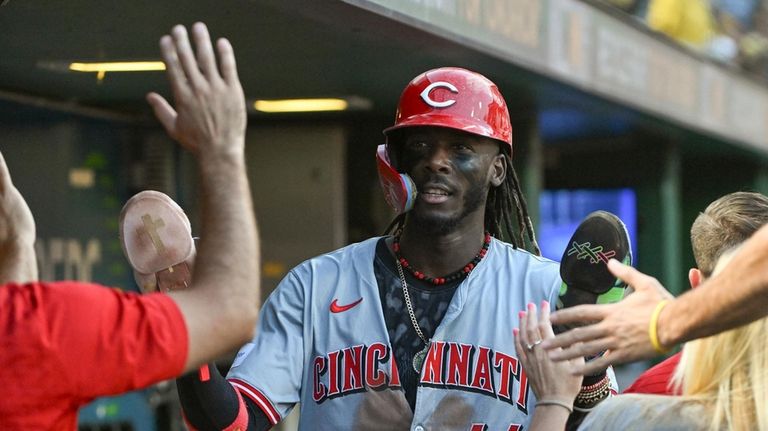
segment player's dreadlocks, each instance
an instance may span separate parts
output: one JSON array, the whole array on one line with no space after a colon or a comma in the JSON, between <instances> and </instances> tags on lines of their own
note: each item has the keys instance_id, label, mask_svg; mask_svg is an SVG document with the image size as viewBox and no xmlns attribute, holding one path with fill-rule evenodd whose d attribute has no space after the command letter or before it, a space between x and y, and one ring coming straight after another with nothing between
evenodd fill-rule
<instances>
[{"instance_id":1,"label":"player's dreadlocks","mask_svg":"<svg viewBox=\"0 0 768 431\"><path fill-rule=\"evenodd\" d=\"M502 151L506 165L506 174L504 182L499 186L490 189L486 203L485 218L486 229L494 236L500 239L509 238L509 242L515 246L528 250L537 255L542 254L536 240L532 222L528 213L527 204L522 191L519 179L514 168L508 148L502 145Z\"/></svg>"},{"instance_id":2,"label":"player's dreadlocks","mask_svg":"<svg viewBox=\"0 0 768 431\"><path fill-rule=\"evenodd\" d=\"M496 238L510 242L513 246L528 250L537 255L542 254L536 240L532 222L528 213L527 204L521 189L519 180L513 165L509 149L504 145L500 145L504 157L506 168L506 174L504 182L500 185L490 189L486 200L485 219L485 228ZM385 235L393 234L401 230L405 224L406 212L395 217L385 231Z\"/></svg>"}]
</instances>

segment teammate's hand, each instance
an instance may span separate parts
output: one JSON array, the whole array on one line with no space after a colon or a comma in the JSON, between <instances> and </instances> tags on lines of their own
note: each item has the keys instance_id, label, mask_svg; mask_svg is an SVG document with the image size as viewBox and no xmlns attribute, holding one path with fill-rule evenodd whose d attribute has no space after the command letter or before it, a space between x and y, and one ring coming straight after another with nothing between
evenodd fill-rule
<instances>
[{"instance_id":1,"label":"teammate's hand","mask_svg":"<svg viewBox=\"0 0 768 431\"><path fill-rule=\"evenodd\" d=\"M578 324L587 325L570 330L542 343L542 347L549 351L549 356L554 360L568 360L579 357L593 355L606 350L606 354L587 363L571 367L574 374L593 374L604 369L609 365L651 358L658 355L651 343L649 336L649 324L653 311L659 302L673 297L657 280L611 258L608 264L609 270L617 277L627 282L635 291L619 303L604 305L582 305L557 311L551 317L552 324Z\"/></svg>"},{"instance_id":2,"label":"teammate's hand","mask_svg":"<svg viewBox=\"0 0 768 431\"><path fill-rule=\"evenodd\" d=\"M148 94L147 98L156 116L171 137L208 163L224 156L242 157L246 123L246 114L244 94L237 73L234 54L231 44L225 39L219 39L216 44L219 61L218 66L207 28L203 23L195 23L192 28L192 37L194 41L196 54L193 50L185 27L180 25L174 27L170 35L163 36L160 41L161 53L166 66L175 105L175 109L166 99L154 92Z\"/></svg>"},{"instance_id":3,"label":"teammate's hand","mask_svg":"<svg viewBox=\"0 0 768 431\"><path fill-rule=\"evenodd\" d=\"M582 375L572 375L571 368L584 365L584 359L580 356L570 361L554 361L549 358L546 351L540 347L543 341L551 339L555 336L550 321L549 305L545 300L541 305L541 316L537 320L537 312L535 304L529 304L527 312L520 312L520 329L515 331L515 345L518 357L532 387L537 399L557 400L572 405L574 399L581 389Z\"/></svg>"}]
</instances>

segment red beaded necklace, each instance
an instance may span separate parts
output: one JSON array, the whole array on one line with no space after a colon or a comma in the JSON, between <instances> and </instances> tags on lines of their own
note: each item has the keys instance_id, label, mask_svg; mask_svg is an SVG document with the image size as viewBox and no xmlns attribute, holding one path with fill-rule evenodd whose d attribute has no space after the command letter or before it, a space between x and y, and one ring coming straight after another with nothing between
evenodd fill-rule
<instances>
[{"instance_id":1,"label":"red beaded necklace","mask_svg":"<svg viewBox=\"0 0 768 431\"><path fill-rule=\"evenodd\" d=\"M466 265L461 269L444 277L430 277L412 267L408 261L400 254L400 238L401 232L397 232L393 240L393 250L397 259L402 267L407 269L415 278L422 280L434 285L442 285L465 277L473 270L486 254L492 238L489 232L485 232L484 243L475 257Z\"/></svg>"}]
</instances>

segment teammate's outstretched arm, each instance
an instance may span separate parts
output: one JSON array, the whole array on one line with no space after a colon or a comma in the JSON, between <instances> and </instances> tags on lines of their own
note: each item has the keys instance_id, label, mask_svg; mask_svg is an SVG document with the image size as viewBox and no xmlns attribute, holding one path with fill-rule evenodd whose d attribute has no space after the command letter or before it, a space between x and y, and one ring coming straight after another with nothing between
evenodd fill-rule
<instances>
[{"instance_id":1,"label":"teammate's outstretched arm","mask_svg":"<svg viewBox=\"0 0 768 431\"><path fill-rule=\"evenodd\" d=\"M637 356L644 358L657 355L649 339L648 324L655 307L661 300L673 298L656 279L645 275L612 259L608 263L609 270L616 276L629 284L635 291L619 303L603 305L583 305L560 310L552 314L551 321L555 324L574 324L587 325L569 330L543 342L542 345L546 350L557 349L550 352L550 358L557 360L567 358L571 359L581 356L590 356L607 350L604 355L596 358L585 364L574 367L574 372L580 374L593 374L592 370L599 371L612 364L630 361Z\"/></svg>"},{"instance_id":2,"label":"teammate's outstretched arm","mask_svg":"<svg viewBox=\"0 0 768 431\"><path fill-rule=\"evenodd\" d=\"M715 334L750 322L768 315L768 272L764 263L768 260L768 225L757 231L741 248L721 273L676 299L672 299L670 295L656 279L614 261L609 263L610 271L634 288L635 292L617 304L580 306L558 311L550 317L554 324L581 323L590 325L565 332L541 344L547 349L565 348L550 352L551 357L558 360L569 359L608 350L608 354L581 367L574 367L575 373L591 373L610 363L621 363L653 357L660 353L653 346L649 333L652 317L660 302L666 299L670 302L660 310L655 327L660 348L668 348L682 342Z\"/></svg>"},{"instance_id":3,"label":"teammate's outstretched arm","mask_svg":"<svg viewBox=\"0 0 768 431\"><path fill-rule=\"evenodd\" d=\"M35 222L31 212L24 199L13 183L3 156L0 152L0 285L11 282L22 283L38 280L38 272L34 244L36 236Z\"/></svg>"},{"instance_id":4,"label":"teammate's outstretched arm","mask_svg":"<svg viewBox=\"0 0 768 431\"><path fill-rule=\"evenodd\" d=\"M217 40L215 52L205 24L195 23L191 32L195 47L194 52L186 28L180 25L173 28L171 34L161 37L160 46L172 90L174 106L156 92L148 94L147 99L168 134L194 155L200 172L202 220L201 240L190 290L171 292L183 313L189 334L189 352L185 367L189 371L251 340L258 311L259 289L259 245L250 192L246 174L244 150L246 119L245 99L238 76L232 47L226 39Z\"/></svg>"}]
</instances>

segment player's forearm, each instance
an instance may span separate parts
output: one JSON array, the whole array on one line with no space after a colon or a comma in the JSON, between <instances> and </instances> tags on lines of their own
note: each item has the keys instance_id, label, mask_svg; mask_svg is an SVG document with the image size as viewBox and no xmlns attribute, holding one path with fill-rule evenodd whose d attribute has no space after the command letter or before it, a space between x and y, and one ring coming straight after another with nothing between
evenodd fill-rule
<instances>
[{"instance_id":1,"label":"player's forearm","mask_svg":"<svg viewBox=\"0 0 768 431\"><path fill-rule=\"evenodd\" d=\"M229 333L235 332L242 339L241 344L251 338L259 299L259 243L250 190L247 179L243 152L217 160L214 164L210 160L200 159L203 228L201 234L202 240L195 272L196 282L215 293L209 297L217 303L216 311L223 313L218 318L224 332ZM221 295L220 289L229 289L229 295ZM249 315L251 319L242 319ZM230 320L226 326L224 320Z\"/></svg>"},{"instance_id":2,"label":"player's forearm","mask_svg":"<svg viewBox=\"0 0 768 431\"><path fill-rule=\"evenodd\" d=\"M699 287L679 297L662 310L658 323L658 331L660 342L665 346L671 346L685 341L708 336L745 324L768 315L768 267L764 264L768 259L768 230L762 228L746 242L720 274L707 281Z\"/></svg>"},{"instance_id":3,"label":"player's forearm","mask_svg":"<svg viewBox=\"0 0 768 431\"><path fill-rule=\"evenodd\" d=\"M24 283L38 280L38 272L35 249L33 243L27 240L20 240L15 242L11 241L0 246L0 284L10 283L8 282Z\"/></svg>"},{"instance_id":4,"label":"player's forearm","mask_svg":"<svg viewBox=\"0 0 768 431\"><path fill-rule=\"evenodd\" d=\"M200 156L202 227L201 237L191 289L187 291L172 292L184 313L189 337L189 351L185 371L191 371L199 364L213 360L251 339L258 311L259 291L259 249L256 226L245 168L244 156L210 159Z\"/></svg>"}]
</instances>

